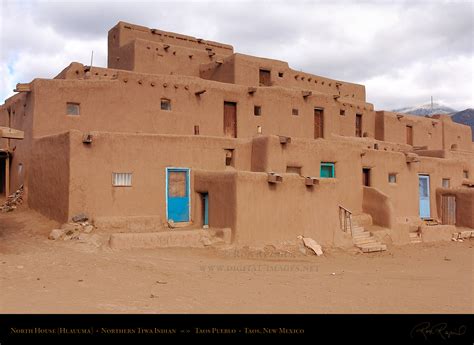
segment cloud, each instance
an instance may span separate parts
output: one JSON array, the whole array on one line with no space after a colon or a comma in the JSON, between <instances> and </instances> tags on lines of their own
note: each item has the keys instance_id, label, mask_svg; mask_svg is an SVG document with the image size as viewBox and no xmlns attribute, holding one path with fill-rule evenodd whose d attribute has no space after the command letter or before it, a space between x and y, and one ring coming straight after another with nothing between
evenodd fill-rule
<instances>
[{"instance_id":1,"label":"cloud","mask_svg":"<svg viewBox=\"0 0 474 345\"><path fill-rule=\"evenodd\" d=\"M362 2L340 1L173 1L71 1L3 1L1 7L0 41L1 61L0 100L9 95L16 82L25 82L37 77L53 77L72 61L88 62L93 49L95 64L106 66L107 31L120 20L232 44L237 52L286 61L296 69L332 78L365 84L369 101L378 109L389 109L426 102L431 95L459 109L473 106L474 3L470 1L453 2L441 1L372 1Z\"/></svg>"}]
</instances>

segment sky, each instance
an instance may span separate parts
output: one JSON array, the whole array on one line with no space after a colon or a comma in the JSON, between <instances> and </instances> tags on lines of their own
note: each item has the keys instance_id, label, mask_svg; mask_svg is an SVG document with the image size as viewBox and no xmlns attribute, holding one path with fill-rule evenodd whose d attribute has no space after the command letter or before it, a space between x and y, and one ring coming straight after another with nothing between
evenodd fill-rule
<instances>
[{"instance_id":1,"label":"sky","mask_svg":"<svg viewBox=\"0 0 474 345\"><path fill-rule=\"evenodd\" d=\"M123 21L158 29L175 32L233 45L235 52L285 61L294 69L340 80L364 84L366 88L367 101L374 104L375 108L388 110L429 103L432 95L435 102L450 106L457 110L474 107L474 0L456 1L431 0L391 1L301 1L297 0L277 1L134 1L84 0L80 1L0 0L0 104L12 94L16 83L29 82L35 78L52 78L73 61L89 64L94 50L94 66L107 67L107 31L119 21Z\"/></svg>"}]
</instances>

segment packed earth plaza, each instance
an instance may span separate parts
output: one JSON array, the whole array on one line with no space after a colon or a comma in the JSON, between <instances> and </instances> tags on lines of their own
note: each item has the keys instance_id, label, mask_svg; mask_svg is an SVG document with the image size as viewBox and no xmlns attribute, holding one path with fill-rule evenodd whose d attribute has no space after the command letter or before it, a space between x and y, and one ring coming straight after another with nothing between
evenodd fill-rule
<instances>
[{"instance_id":1,"label":"packed earth plaza","mask_svg":"<svg viewBox=\"0 0 474 345\"><path fill-rule=\"evenodd\" d=\"M38 79L16 85L16 94L0 105L0 252L4 273L0 312L444 312L473 312L472 241L474 234L474 149L470 127L452 122L449 115L415 116L374 109L366 100L365 86L293 70L286 62L236 53L231 45L121 22L108 32L108 68L72 63L52 79ZM289 287L296 296L287 296Z\"/></svg>"}]
</instances>

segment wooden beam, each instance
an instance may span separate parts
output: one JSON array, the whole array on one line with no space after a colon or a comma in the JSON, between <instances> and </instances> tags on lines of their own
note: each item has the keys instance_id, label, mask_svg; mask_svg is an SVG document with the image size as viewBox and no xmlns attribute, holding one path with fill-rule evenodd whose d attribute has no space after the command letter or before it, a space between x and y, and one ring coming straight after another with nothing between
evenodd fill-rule
<instances>
[{"instance_id":1,"label":"wooden beam","mask_svg":"<svg viewBox=\"0 0 474 345\"><path fill-rule=\"evenodd\" d=\"M312 91L302 91L302 94L304 98L308 98L307 97L312 95Z\"/></svg>"},{"instance_id":2,"label":"wooden beam","mask_svg":"<svg viewBox=\"0 0 474 345\"><path fill-rule=\"evenodd\" d=\"M197 96L201 96L200 95L206 92L206 89L201 89L203 90L199 90L195 92L196 97Z\"/></svg>"},{"instance_id":3,"label":"wooden beam","mask_svg":"<svg viewBox=\"0 0 474 345\"><path fill-rule=\"evenodd\" d=\"M29 83L18 83L13 91L16 92L31 92L31 88Z\"/></svg>"},{"instance_id":4,"label":"wooden beam","mask_svg":"<svg viewBox=\"0 0 474 345\"><path fill-rule=\"evenodd\" d=\"M18 140L24 139L24 132L19 130L14 129L7 127L1 127L0 125L0 138L15 139L20 139Z\"/></svg>"}]
</instances>

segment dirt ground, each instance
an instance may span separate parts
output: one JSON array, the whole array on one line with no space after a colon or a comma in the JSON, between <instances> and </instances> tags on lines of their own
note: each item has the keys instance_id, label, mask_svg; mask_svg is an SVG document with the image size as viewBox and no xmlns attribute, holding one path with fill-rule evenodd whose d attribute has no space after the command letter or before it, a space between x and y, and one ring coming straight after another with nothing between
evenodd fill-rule
<instances>
[{"instance_id":1,"label":"dirt ground","mask_svg":"<svg viewBox=\"0 0 474 345\"><path fill-rule=\"evenodd\" d=\"M216 249L166 249L117 251L84 243L47 240L48 234L57 224L22 206L13 212L0 214L0 313L474 313L473 241L407 245L402 247L390 246L387 252L366 254L328 249L323 257L310 256L280 257L251 255L244 257L229 256Z\"/></svg>"}]
</instances>

